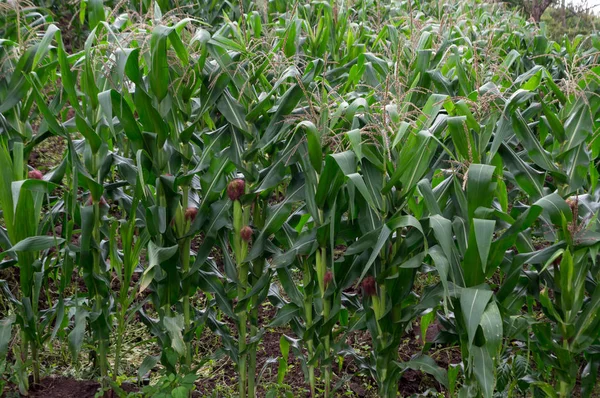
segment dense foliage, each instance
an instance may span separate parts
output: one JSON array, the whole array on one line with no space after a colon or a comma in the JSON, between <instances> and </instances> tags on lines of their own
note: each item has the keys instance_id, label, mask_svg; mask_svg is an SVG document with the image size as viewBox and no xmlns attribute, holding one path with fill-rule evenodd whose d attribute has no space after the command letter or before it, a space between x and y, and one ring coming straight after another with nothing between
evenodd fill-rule
<instances>
[{"instance_id":1,"label":"dense foliage","mask_svg":"<svg viewBox=\"0 0 600 398\"><path fill-rule=\"evenodd\" d=\"M561 40L563 35L567 35L572 41L578 35L586 35L597 30L596 26L600 26L600 17L594 11L595 8L588 9L582 5L578 6L571 4L563 8L549 8L541 19L549 37L554 40Z\"/></svg>"},{"instance_id":2,"label":"dense foliage","mask_svg":"<svg viewBox=\"0 0 600 398\"><path fill-rule=\"evenodd\" d=\"M290 352L299 359L309 392L329 397L345 383L344 362L373 379L379 397L395 397L407 371L427 372L434 381L427 388L460 397L549 396L593 395L600 363L599 210L599 36L592 35L552 42L532 23L500 5L469 1L288 1L108 2L89 0L73 15L87 35L80 45L70 41L41 8L8 2L0 40L0 288L0 393L8 381L24 393L53 368L43 361L44 352L68 348L73 366L90 369L107 390L121 391L128 329L142 321L150 338L140 342L156 350L138 365L140 377L157 368L164 377L139 391L151 396L188 396L208 362L227 355L236 365L240 397L255 397L263 370L257 368L257 347L272 328L285 330L276 360L279 385L285 383ZM65 148L49 171L28 166L33 152L49 141ZM400 357L398 350L415 325L425 341L411 358ZM461 363L441 367L437 353L454 349ZM208 336L218 337L219 350L201 353L197 344ZM352 343L357 332L371 339L367 350ZM264 307L276 309L271 319L260 315ZM430 329L438 331L432 340L424 338Z\"/></svg>"}]
</instances>

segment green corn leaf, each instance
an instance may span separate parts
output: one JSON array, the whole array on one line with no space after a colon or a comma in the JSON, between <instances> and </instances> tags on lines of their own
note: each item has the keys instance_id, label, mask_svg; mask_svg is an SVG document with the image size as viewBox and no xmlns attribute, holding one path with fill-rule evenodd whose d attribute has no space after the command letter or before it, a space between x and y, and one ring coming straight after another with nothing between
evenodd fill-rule
<instances>
[{"instance_id":1,"label":"green corn leaf","mask_svg":"<svg viewBox=\"0 0 600 398\"><path fill-rule=\"evenodd\" d=\"M534 134L519 111L517 111L512 117L513 129L520 142L527 150L530 157L537 165L545 170L552 171L558 171L557 167L552 161L549 154L542 146L538 138Z\"/></svg>"},{"instance_id":2,"label":"green corn leaf","mask_svg":"<svg viewBox=\"0 0 600 398\"><path fill-rule=\"evenodd\" d=\"M561 309L565 312L565 321L570 322L566 315L572 311L576 300L576 296L580 287L576 282L574 258L569 249L568 249L563 252L560 264L560 285L561 293L560 297L561 301Z\"/></svg>"},{"instance_id":3,"label":"green corn leaf","mask_svg":"<svg viewBox=\"0 0 600 398\"><path fill-rule=\"evenodd\" d=\"M283 253L277 254L273 257L273 266L278 267L286 267L292 264L297 256L304 256L313 254L319 245L316 239L316 231L311 231L310 233L302 235L300 238L296 239L291 248L287 251Z\"/></svg>"},{"instance_id":4,"label":"green corn leaf","mask_svg":"<svg viewBox=\"0 0 600 398\"><path fill-rule=\"evenodd\" d=\"M356 169L355 157L354 153L350 151L346 151L338 154L328 155L325 162L325 168L319 180L315 198L317 206L321 209L325 204L326 200L335 196L342 185L343 184L342 175L348 175L354 173Z\"/></svg>"},{"instance_id":5,"label":"green corn leaf","mask_svg":"<svg viewBox=\"0 0 600 398\"><path fill-rule=\"evenodd\" d=\"M39 43L37 44L36 49L35 56L34 56L32 65L34 68L37 67L39 63L46 54L50 51L50 47L51 43L59 29L55 24L51 24L47 29Z\"/></svg>"},{"instance_id":6,"label":"green corn leaf","mask_svg":"<svg viewBox=\"0 0 600 398\"><path fill-rule=\"evenodd\" d=\"M480 324L485 338L485 346L494 364L494 369L496 364L502 347L503 331L502 315L501 314L497 304L492 301L487 307L482 316Z\"/></svg>"},{"instance_id":7,"label":"green corn leaf","mask_svg":"<svg viewBox=\"0 0 600 398\"><path fill-rule=\"evenodd\" d=\"M519 89L514 93L511 96L505 104L504 110L497 123L494 133L494 137L488 158L489 159L493 158L502 144L507 142L515 133L514 128L513 130L512 116L516 107L532 98L535 94L528 91Z\"/></svg>"},{"instance_id":8,"label":"green corn leaf","mask_svg":"<svg viewBox=\"0 0 600 398\"><path fill-rule=\"evenodd\" d=\"M262 274L258 280L253 284L251 288L246 295L242 297L238 297L238 302L235 308L236 312L244 311L248 308L248 304L253 297L260 296L263 291L270 286L271 277L271 273L268 269L262 273Z\"/></svg>"},{"instance_id":9,"label":"green corn leaf","mask_svg":"<svg viewBox=\"0 0 600 398\"><path fill-rule=\"evenodd\" d=\"M215 274L201 271L199 273L199 287L204 291L209 292L215 295L216 302L221 310L225 314L233 319L237 318L233 310L233 308L222 283L219 279Z\"/></svg>"},{"instance_id":10,"label":"green corn leaf","mask_svg":"<svg viewBox=\"0 0 600 398\"><path fill-rule=\"evenodd\" d=\"M97 25L105 20L104 7L103 0L88 0L87 4L88 18L90 29L94 29Z\"/></svg>"},{"instance_id":11,"label":"green corn leaf","mask_svg":"<svg viewBox=\"0 0 600 398\"><path fill-rule=\"evenodd\" d=\"M76 360L83 344L87 319L89 315L88 311L87 311L81 307L78 307L75 314L75 325L71 332L68 334L69 347L72 357Z\"/></svg>"},{"instance_id":12,"label":"green corn leaf","mask_svg":"<svg viewBox=\"0 0 600 398\"><path fill-rule=\"evenodd\" d=\"M299 25L298 21L294 19L290 23L284 39L285 41L284 50L284 54L288 57L292 57L296 52L296 39L298 31L297 30Z\"/></svg>"},{"instance_id":13,"label":"green corn leaf","mask_svg":"<svg viewBox=\"0 0 600 398\"><path fill-rule=\"evenodd\" d=\"M149 263L142 276L139 288L140 292L144 291L150 284L154 280L154 276L156 271L155 267L159 266L164 262L172 258L178 252L178 246L176 245L169 247L158 247L153 241L149 241L147 250Z\"/></svg>"},{"instance_id":14,"label":"green corn leaf","mask_svg":"<svg viewBox=\"0 0 600 398\"><path fill-rule=\"evenodd\" d=\"M3 360L6 355L8 350L8 346L12 335L12 327L17 317L13 314L11 315L0 319L0 358Z\"/></svg>"},{"instance_id":15,"label":"green corn leaf","mask_svg":"<svg viewBox=\"0 0 600 398\"><path fill-rule=\"evenodd\" d=\"M474 346L470 348L473 358L473 371L485 398L490 398L493 396L495 381L495 370L493 361L488 351L483 347Z\"/></svg>"},{"instance_id":16,"label":"green corn leaf","mask_svg":"<svg viewBox=\"0 0 600 398\"><path fill-rule=\"evenodd\" d=\"M10 238L14 240L16 238L15 234L13 221L14 217L14 209L12 185L13 179L13 163L7 148L2 144L0 147L0 206L3 210L3 216L5 220L7 231Z\"/></svg>"},{"instance_id":17,"label":"green corn leaf","mask_svg":"<svg viewBox=\"0 0 600 398\"><path fill-rule=\"evenodd\" d=\"M294 304L290 303L284 306L278 310L277 314L273 320L269 323L269 327L279 327L283 325L288 324L290 320L299 315L300 311L300 308Z\"/></svg>"},{"instance_id":18,"label":"green corn leaf","mask_svg":"<svg viewBox=\"0 0 600 398\"><path fill-rule=\"evenodd\" d=\"M308 148L308 153L311 164L315 170L317 174L321 173L323 165L322 158L322 150L321 137L318 131L316 126L311 122L307 121L303 121L298 124L297 128L303 128L306 132L306 136Z\"/></svg>"},{"instance_id":19,"label":"green corn leaf","mask_svg":"<svg viewBox=\"0 0 600 398\"><path fill-rule=\"evenodd\" d=\"M571 210L569 206L564 199L562 199L557 193L552 193L552 194L545 196L534 203L534 205L541 207L544 211L544 215L548 216L552 222L556 225L561 225L563 217L569 222L572 220L572 214Z\"/></svg>"},{"instance_id":20,"label":"green corn leaf","mask_svg":"<svg viewBox=\"0 0 600 398\"><path fill-rule=\"evenodd\" d=\"M165 142L168 138L170 132L168 124L164 120L160 113L152 104L152 100L144 90L137 86L134 95L134 103L139 115L139 119L145 131L149 131L157 134L158 138L157 144L159 148L163 148ZM135 129L134 125L130 119L127 120L127 128L131 128ZM129 118L129 115L126 110L120 114L124 118ZM137 136L137 132L133 134ZM119 115L116 111L115 114Z\"/></svg>"},{"instance_id":21,"label":"green corn leaf","mask_svg":"<svg viewBox=\"0 0 600 398\"><path fill-rule=\"evenodd\" d=\"M543 103L542 108L544 115L543 119L545 123L547 123L550 128L550 131L559 142L564 142L566 139L566 134L565 129L557 114L553 112L551 108L547 105Z\"/></svg>"},{"instance_id":22,"label":"green corn leaf","mask_svg":"<svg viewBox=\"0 0 600 398\"><path fill-rule=\"evenodd\" d=\"M44 250L61 245L66 239L50 236L32 236L24 239L18 242L10 248L7 252L36 252Z\"/></svg>"},{"instance_id":23,"label":"green corn leaf","mask_svg":"<svg viewBox=\"0 0 600 398\"><path fill-rule=\"evenodd\" d=\"M182 314L178 314L174 316L166 316L162 318L162 323L166 332L168 333L171 338L171 347L181 356L185 355L186 350L182 332L184 327L184 318Z\"/></svg>"},{"instance_id":24,"label":"green corn leaf","mask_svg":"<svg viewBox=\"0 0 600 398\"><path fill-rule=\"evenodd\" d=\"M596 287L592 295L584 310L578 317L575 326L575 333L572 339L572 349L576 352L580 352L592 344L598 336L598 329L600 326L600 288Z\"/></svg>"},{"instance_id":25,"label":"green corn leaf","mask_svg":"<svg viewBox=\"0 0 600 398\"><path fill-rule=\"evenodd\" d=\"M567 151L576 147L585 142L588 136L592 134L594 130L591 110L587 104L583 101L579 100L567 119L564 123L564 132L566 135L566 146L563 150Z\"/></svg>"},{"instance_id":26,"label":"green corn leaf","mask_svg":"<svg viewBox=\"0 0 600 398\"><path fill-rule=\"evenodd\" d=\"M150 85L152 91L159 101L162 101L167 95L170 82L169 69L167 51L167 40L170 29L161 25L159 25L154 28L152 35L150 44L151 52L151 68L149 77Z\"/></svg>"},{"instance_id":27,"label":"green corn leaf","mask_svg":"<svg viewBox=\"0 0 600 398\"><path fill-rule=\"evenodd\" d=\"M65 50L61 35L59 31L56 34L56 39L58 46L58 59L60 67L61 77L63 84L65 90L69 99L71 106L76 110L81 113L81 107L78 100L76 90L76 80L74 75L71 70L67 54Z\"/></svg>"},{"instance_id":28,"label":"green corn leaf","mask_svg":"<svg viewBox=\"0 0 600 398\"><path fill-rule=\"evenodd\" d=\"M525 161L511 149L508 146L502 145L499 150L504 162L509 170L513 174L518 185L529 195L534 198L540 198L545 195L543 189L544 181L544 173L535 169Z\"/></svg>"},{"instance_id":29,"label":"green corn leaf","mask_svg":"<svg viewBox=\"0 0 600 398\"><path fill-rule=\"evenodd\" d=\"M108 95L110 96L112 113L117 116L121 124L126 135L133 144L136 151L143 148L143 137L129 105L121 95L115 90L110 90Z\"/></svg>"},{"instance_id":30,"label":"green corn leaf","mask_svg":"<svg viewBox=\"0 0 600 398\"><path fill-rule=\"evenodd\" d=\"M458 267L458 262L456 256L456 249L453 240L452 223L447 219L438 215L430 217L430 227L433 231L435 237L441 248L441 250L450 267L450 273L452 281L462 286L465 286L465 279L463 275L462 268Z\"/></svg>"},{"instance_id":31,"label":"green corn leaf","mask_svg":"<svg viewBox=\"0 0 600 398\"><path fill-rule=\"evenodd\" d=\"M552 398L558 398L558 394L556 392L555 387L548 383L540 381L535 381L531 383L531 385L540 389L547 397Z\"/></svg>"},{"instance_id":32,"label":"green corn leaf","mask_svg":"<svg viewBox=\"0 0 600 398\"><path fill-rule=\"evenodd\" d=\"M210 212L211 216L209 221L206 227L206 231L207 237L211 238L216 236L219 230L224 227L230 222L228 217L229 211L232 205L231 201L227 198L216 202L210 205Z\"/></svg>"},{"instance_id":33,"label":"green corn leaf","mask_svg":"<svg viewBox=\"0 0 600 398\"><path fill-rule=\"evenodd\" d=\"M460 370L460 366L458 365L453 365L451 364L448 369L449 389L451 395L453 395L456 388L457 381L459 372Z\"/></svg>"},{"instance_id":34,"label":"green corn leaf","mask_svg":"<svg viewBox=\"0 0 600 398\"><path fill-rule=\"evenodd\" d=\"M473 219L473 227L475 235L475 239L477 243L477 247L481 261L484 274L486 271L488 257L490 250L495 228L496 221L494 220Z\"/></svg>"},{"instance_id":35,"label":"green corn leaf","mask_svg":"<svg viewBox=\"0 0 600 398\"><path fill-rule=\"evenodd\" d=\"M479 164L471 164L468 170L467 195L469 218L473 218L475 211L480 207L490 207L493 197L493 193L495 189L495 185L492 178L495 170L494 166Z\"/></svg>"},{"instance_id":36,"label":"green corn leaf","mask_svg":"<svg viewBox=\"0 0 600 398\"><path fill-rule=\"evenodd\" d=\"M436 245L429 249L428 254L431 257L440 277L441 282L444 288L446 298L449 294L448 278L450 270L449 262L443 252L440 246Z\"/></svg>"},{"instance_id":37,"label":"green corn leaf","mask_svg":"<svg viewBox=\"0 0 600 398\"><path fill-rule=\"evenodd\" d=\"M405 146L403 146L399 156L400 162L389 180L383 189L384 194L388 193L397 182L401 182L404 192L409 192L423 177L429 170L429 166L437 147L437 143L428 131L424 130L416 134L410 136Z\"/></svg>"},{"instance_id":38,"label":"green corn leaf","mask_svg":"<svg viewBox=\"0 0 600 398\"><path fill-rule=\"evenodd\" d=\"M452 139L452 141L455 147L464 159L470 160L472 157L472 145L468 129L465 124L466 118L465 116L457 116L455 117L449 117L447 120L448 126Z\"/></svg>"},{"instance_id":39,"label":"green corn leaf","mask_svg":"<svg viewBox=\"0 0 600 398\"><path fill-rule=\"evenodd\" d=\"M582 397L588 398L592 396L597 385L597 380L598 372L600 365L600 355L596 353L589 356L589 360L583 370L581 375L582 381L581 393Z\"/></svg>"},{"instance_id":40,"label":"green corn leaf","mask_svg":"<svg viewBox=\"0 0 600 398\"><path fill-rule=\"evenodd\" d=\"M589 166L591 162L590 154L585 143L581 143L580 145L562 154L561 157L563 157L566 164L566 173L571 191L575 191L585 186L588 179L594 178L588 175Z\"/></svg>"},{"instance_id":41,"label":"green corn leaf","mask_svg":"<svg viewBox=\"0 0 600 398\"><path fill-rule=\"evenodd\" d=\"M37 83L32 82L33 96L41 112L44 117L45 122L47 123L50 130L53 134L65 137L67 134L64 128L58 121L54 114L47 105L45 100L38 87Z\"/></svg>"},{"instance_id":42,"label":"green corn leaf","mask_svg":"<svg viewBox=\"0 0 600 398\"><path fill-rule=\"evenodd\" d=\"M489 290L478 289L474 288L465 288L461 290L460 298L461 310L465 324L466 324L468 337L469 347L472 347L476 332L488 303L493 295L493 292Z\"/></svg>"},{"instance_id":43,"label":"green corn leaf","mask_svg":"<svg viewBox=\"0 0 600 398\"><path fill-rule=\"evenodd\" d=\"M372 253L367 262L364 266L361 274L359 278L357 283L360 283L365 277L378 256L380 255L380 251L388 240L392 232L392 231L387 225L383 225L378 235L377 240L374 245Z\"/></svg>"},{"instance_id":44,"label":"green corn leaf","mask_svg":"<svg viewBox=\"0 0 600 398\"><path fill-rule=\"evenodd\" d=\"M290 268L278 268L276 271L279 282L283 288L289 298L291 302L299 306L303 305L303 296L300 291L293 278L293 275Z\"/></svg>"},{"instance_id":45,"label":"green corn leaf","mask_svg":"<svg viewBox=\"0 0 600 398\"><path fill-rule=\"evenodd\" d=\"M246 122L246 113L243 106L235 99L231 95L227 89L221 96L217 104L217 108L223 115L229 123L243 131L248 131L249 129L248 125Z\"/></svg>"},{"instance_id":46,"label":"green corn leaf","mask_svg":"<svg viewBox=\"0 0 600 398\"><path fill-rule=\"evenodd\" d=\"M98 134L92 128L85 119L78 114L76 114L75 117L76 125L80 133L86 138L86 142L89 143L91 149L93 154L96 154L100 148L102 144L102 140Z\"/></svg>"},{"instance_id":47,"label":"green corn leaf","mask_svg":"<svg viewBox=\"0 0 600 398\"><path fill-rule=\"evenodd\" d=\"M440 367L431 357L424 355L420 355L409 360L410 361L400 363L396 362L396 365L402 370L410 369L423 372L428 374L432 376L442 385L447 388L448 386L448 376L446 370Z\"/></svg>"},{"instance_id":48,"label":"green corn leaf","mask_svg":"<svg viewBox=\"0 0 600 398\"><path fill-rule=\"evenodd\" d=\"M354 187L358 190L369 205L375 210L379 210L381 205L381 198L379 195L379 201L375 201L371 194L372 190L368 189L362 176L358 173L352 173L347 175L348 181L350 186ZM377 194L377 192L374 193Z\"/></svg>"},{"instance_id":49,"label":"green corn leaf","mask_svg":"<svg viewBox=\"0 0 600 398\"><path fill-rule=\"evenodd\" d=\"M149 355L144 358L144 359L138 370L137 375L138 373L138 380L142 380L156 365L159 361L160 360L160 356L155 356Z\"/></svg>"},{"instance_id":50,"label":"green corn leaf","mask_svg":"<svg viewBox=\"0 0 600 398\"><path fill-rule=\"evenodd\" d=\"M254 239L253 245L245 260L247 262L251 261L259 256L262 252L266 239L283 225L288 218L292 208L292 203L302 198L305 190L305 184L303 180L294 180L288 188L286 198L275 206L270 206L267 212L267 217L264 226L255 240Z\"/></svg>"}]
</instances>

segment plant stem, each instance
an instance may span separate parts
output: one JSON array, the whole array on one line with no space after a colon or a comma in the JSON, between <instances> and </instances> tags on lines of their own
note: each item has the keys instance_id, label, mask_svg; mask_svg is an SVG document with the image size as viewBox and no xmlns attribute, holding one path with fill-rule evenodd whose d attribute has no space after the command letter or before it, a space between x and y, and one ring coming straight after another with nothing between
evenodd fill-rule
<instances>
[{"instance_id":1,"label":"plant stem","mask_svg":"<svg viewBox=\"0 0 600 398\"><path fill-rule=\"evenodd\" d=\"M126 315L127 309L131 303L133 299L128 298L128 288L130 280L124 279L123 285L121 286L120 297L120 310L118 314L118 318L117 333L116 340L117 338L115 353L115 360L113 374L113 380L117 381L116 380L119 373L122 350L123 337L125 332L126 319Z\"/></svg>"},{"instance_id":2,"label":"plant stem","mask_svg":"<svg viewBox=\"0 0 600 398\"><path fill-rule=\"evenodd\" d=\"M331 364L327 364L325 368L325 396L326 398L330 396L331 371ZM330 303L328 299L324 299L323 316L325 321L329 317L330 309ZM330 333L325 338L325 359L329 359L330 355Z\"/></svg>"},{"instance_id":3,"label":"plant stem","mask_svg":"<svg viewBox=\"0 0 600 398\"><path fill-rule=\"evenodd\" d=\"M319 279L319 283L323 305L322 316L323 314L323 322L327 322L330 312L331 304L327 298L325 297L326 289L324 282L324 278L326 271L326 248L320 247L316 254L316 260L317 276ZM325 374L325 397L328 398L330 395L331 369L330 364L326 365L324 370ZM325 349L324 358L327 363L330 356L330 332L325 338Z\"/></svg>"},{"instance_id":4,"label":"plant stem","mask_svg":"<svg viewBox=\"0 0 600 398\"><path fill-rule=\"evenodd\" d=\"M101 338L99 344L99 357L100 369L102 381L101 385L105 385L106 382L105 377L106 379L108 373L107 370L107 347L106 342L104 338Z\"/></svg>"},{"instance_id":5,"label":"plant stem","mask_svg":"<svg viewBox=\"0 0 600 398\"><path fill-rule=\"evenodd\" d=\"M30 341L31 345L32 358L33 372L33 376L34 384L39 384L40 380L39 356L38 352L38 348L36 342L32 341Z\"/></svg>"},{"instance_id":6,"label":"plant stem","mask_svg":"<svg viewBox=\"0 0 600 398\"><path fill-rule=\"evenodd\" d=\"M257 357L256 346L252 346L249 353L250 357L249 359L248 374L248 398L255 398L256 370L256 365ZM258 303L257 298L255 295L251 300L251 304L252 308L251 313L251 339L257 335L258 327L257 328L258 320L258 309L257 307Z\"/></svg>"},{"instance_id":7,"label":"plant stem","mask_svg":"<svg viewBox=\"0 0 600 398\"><path fill-rule=\"evenodd\" d=\"M568 395L568 384L565 382L561 380L559 384L560 386L559 395L561 398L563 397L567 397Z\"/></svg>"},{"instance_id":8,"label":"plant stem","mask_svg":"<svg viewBox=\"0 0 600 398\"><path fill-rule=\"evenodd\" d=\"M310 283L311 275L308 261L304 261L304 275L303 280L305 299L304 304L306 323L306 328L307 330L311 328L313 323L313 304L312 295L308 294L307 287ZM314 365L309 365L309 381L311 393L311 397L315 397L315 370ZM309 359L313 357L314 353L314 345L312 337L308 339L307 344L309 356Z\"/></svg>"},{"instance_id":9,"label":"plant stem","mask_svg":"<svg viewBox=\"0 0 600 398\"><path fill-rule=\"evenodd\" d=\"M189 329L191 324L190 309L189 284L190 283L184 282L183 288L184 292L183 302L184 322L184 326L186 333ZM186 276L189 271L190 265L190 249L191 239L185 239L182 245L181 252L182 269L182 273ZM192 352L192 348L191 343L188 343L186 348L186 363L188 366L191 365Z\"/></svg>"},{"instance_id":10,"label":"plant stem","mask_svg":"<svg viewBox=\"0 0 600 398\"><path fill-rule=\"evenodd\" d=\"M382 305L380 299L378 295L376 295L372 297L372 306L375 316L375 320L380 339L383 339L383 333L379 320L381 316L382 312Z\"/></svg>"},{"instance_id":11,"label":"plant stem","mask_svg":"<svg viewBox=\"0 0 600 398\"><path fill-rule=\"evenodd\" d=\"M191 238L184 239L180 247L180 254L182 266L182 272L185 276L189 272L190 266L190 252ZM190 313L189 283L184 282L183 289L184 296L183 299L184 326L186 333L189 329L191 324ZM184 211L188 208L188 203L189 187L187 185L183 187L182 207ZM186 348L186 365L191 365L192 353L192 347L191 343L188 343ZM184 220L186 226L183 232L185 235L190 227L190 221Z\"/></svg>"},{"instance_id":12,"label":"plant stem","mask_svg":"<svg viewBox=\"0 0 600 398\"><path fill-rule=\"evenodd\" d=\"M570 388L569 383L564 380L562 376L560 379L559 386L559 396L562 398L570 396L569 392ZM563 347L565 351L569 352L569 345L566 339L563 339ZM565 335L567 334L563 334L563 336ZM566 333L566 330L565 332L562 333Z\"/></svg>"},{"instance_id":13,"label":"plant stem","mask_svg":"<svg viewBox=\"0 0 600 398\"><path fill-rule=\"evenodd\" d=\"M101 376L103 386L106 381L105 379L108 373L107 370L107 347L105 337L101 331L97 329L99 347L98 354ZM93 206L94 217L93 238L96 242L100 242L101 238L100 233L100 206L99 202L94 201ZM97 249L93 249L93 269L95 274L100 275L101 271L100 263L101 259L101 255ZM101 313L102 311L104 304L104 298L98 290L96 290L95 301L95 305L99 307Z\"/></svg>"},{"instance_id":14,"label":"plant stem","mask_svg":"<svg viewBox=\"0 0 600 398\"><path fill-rule=\"evenodd\" d=\"M246 311L241 311L239 315L239 350L240 354L239 359L239 372L240 376L239 387L239 392L240 398L246 398L247 370L246 361L247 353L243 352L246 350L246 338L247 330L246 321L247 323ZM246 278L243 279L241 270L244 267L240 267L240 285L238 288L238 297L243 297L246 293L245 284L246 286Z\"/></svg>"},{"instance_id":15,"label":"plant stem","mask_svg":"<svg viewBox=\"0 0 600 398\"><path fill-rule=\"evenodd\" d=\"M240 235L243 221L243 213L241 203L236 199L233 204L233 244L234 252L237 264L239 284L238 287L238 300L246 295L248 278L248 267L244 262L247 250L247 243L243 242ZM239 351L239 361L238 365L240 378L239 383L239 394L240 398L246 398L247 378L247 355L246 350L247 328L247 321L246 308L239 313L239 337L238 341Z\"/></svg>"},{"instance_id":16,"label":"plant stem","mask_svg":"<svg viewBox=\"0 0 600 398\"><path fill-rule=\"evenodd\" d=\"M258 343L254 343L250 348L249 354L248 379L248 394L249 398L254 398L256 394L256 375L257 353L256 347ZM252 339L258 334L258 317L259 313L258 304L258 298L256 295L251 298L251 329L250 334ZM259 278L262 271L259 260L253 263L253 268L252 283L255 283L255 279ZM247 247L247 244L243 244L244 247Z\"/></svg>"},{"instance_id":17,"label":"plant stem","mask_svg":"<svg viewBox=\"0 0 600 398\"><path fill-rule=\"evenodd\" d=\"M124 332L123 328L125 316L123 306L119 316L117 330L117 339L115 353L115 359L113 371L113 380L117 381L116 380L119 372L121 353L122 347L122 337Z\"/></svg>"}]
</instances>

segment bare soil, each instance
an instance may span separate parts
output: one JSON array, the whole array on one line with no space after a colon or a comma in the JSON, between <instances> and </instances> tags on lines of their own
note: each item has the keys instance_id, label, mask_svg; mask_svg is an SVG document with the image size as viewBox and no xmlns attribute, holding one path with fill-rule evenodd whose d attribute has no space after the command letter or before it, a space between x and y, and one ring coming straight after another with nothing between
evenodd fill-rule
<instances>
[{"instance_id":1,"label":"bare soil","mask_svg":"<svg viewBox=\"0 0 600 398\"><path fill-rule=\"evenodd\" d=\"M94 397L100 386L98 382L92 381L80 380L76 380L60 377L55 378L49 377L41 380L40 384L30 386L29 397L35 398L40 397L48 398L52 397L73 398L83 398ZM19 396L14 390L6 395L8 397Z\"/></svg>"}]
</instances>

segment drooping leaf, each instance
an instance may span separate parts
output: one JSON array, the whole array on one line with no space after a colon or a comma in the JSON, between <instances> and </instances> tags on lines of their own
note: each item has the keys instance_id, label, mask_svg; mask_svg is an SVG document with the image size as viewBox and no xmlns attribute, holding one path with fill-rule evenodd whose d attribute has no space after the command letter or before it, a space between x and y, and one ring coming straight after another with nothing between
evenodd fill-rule
<instances>
[{"instance_id":1,"label":"drooping leaf","mask_svg":"<svg viewBox=\"0 0 600 398\"><path fill-rule=\"evenodd\" d=\"M476 332L488 303L494 293L489 290L478 289L474 288L465 288L461 290L460 299L461 310L465 324L466 323L469 345L472 346Z\"/></svg>"}]
</instances>

